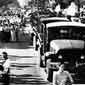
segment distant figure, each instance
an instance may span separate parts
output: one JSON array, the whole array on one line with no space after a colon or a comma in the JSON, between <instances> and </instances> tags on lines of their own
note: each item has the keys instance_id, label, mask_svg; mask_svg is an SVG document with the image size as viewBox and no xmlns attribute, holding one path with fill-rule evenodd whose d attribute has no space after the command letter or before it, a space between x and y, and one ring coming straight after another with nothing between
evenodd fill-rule
<instances>
[{"instance_id":1,"label":"distant figure","mask_svg":"<svg viewBox=\"0 0 85 85\"><path fill-rule=\"evenodd\" d=\"M53 85L72 85L73 81L73 80L69 72L68 71L64 71L64 64L62 64L59 66L59 70L58 71L54 71L53 76Z\"/></svg>"}]
</instances>

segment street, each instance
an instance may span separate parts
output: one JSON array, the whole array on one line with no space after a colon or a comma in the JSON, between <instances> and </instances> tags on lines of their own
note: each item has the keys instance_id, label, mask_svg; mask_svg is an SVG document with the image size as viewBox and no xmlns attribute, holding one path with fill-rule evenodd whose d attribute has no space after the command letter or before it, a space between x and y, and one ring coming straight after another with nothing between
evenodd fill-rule
<instances>
[{"instance_id":1,"label":"street","mask_svg":"<svg viewBox=\"0 0 85 85\"><path fill-rule=\"evenodd\" d=\"M52 76L56 83L61 84L67 83L71 78L69 80L67 73L63 71L64 70L68 70L74 79L74 82L79 84L71 84L74 85L85 85L85 80L84 82L85 74L85 0L0 0L0 68L0 85L53 85L51 81L49 83L50 79L52 81ZM57 73L60 74L54 79L53 72L58 70L55 68L59 69ZM66 68L61 69L62 64L63 62L63 67L65 66ZM64 72L65 76L61 74ZM2 60L2 54L4 55ZM59 76L59 81L57 81L58 79ZM42 59L41 57L40 55L42 55ZM48 74L48 78L46 78L47 76ZM79 81L77 82L75 82L75 81ZM8 53L8 58L7 56Z\"/></svg>"},{"instance_id":2,"label":"street","mask_svg":"<svg viewBox=\"0 0 85 85\"><path fill-rule=\"evenodd\" d=\"M35 50L34 52L33 46L29 45L29 43L25 42L21 42L17 43L4 43L2 44L1 42L0 47L1 47L0 50L0 55L2 51L6 51L8 53L9 57L9 58L11 61L11 67L10 76L10 80L8 85L49 85L49 82L45 81L42 76L40 70L38 63L40 62L38 62L39 60L38 54ZM3 85L3 83L0 84L1 85Z\"/></svg>"},{"instance_id":3,"label":"street","mask_svg":"<svg viewBox=\"0 0 85 85\"><path fill-rule=\"evenodd\" d=\"M18 43L0 43L0 55L2 51L6 51L8 53L9 57L9 58L11 61L11 67L10 76L10 80L8 84L6 82L6 84L2 82L1 81L0 85L53 85L44 79L46 78L44 78L45 76L43 72L44 72L39 66L39 58L38 53L36 50L35 52L32 45L31 45L27 42L20 42ZM76 84L79 85L81 84Z\"/></svg>"}]
</instances>

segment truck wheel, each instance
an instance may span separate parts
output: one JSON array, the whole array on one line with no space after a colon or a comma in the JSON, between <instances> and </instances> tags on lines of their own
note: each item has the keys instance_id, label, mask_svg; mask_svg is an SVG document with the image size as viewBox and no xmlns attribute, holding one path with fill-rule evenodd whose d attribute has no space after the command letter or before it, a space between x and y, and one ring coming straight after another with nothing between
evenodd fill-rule
<instances>
[{"instance_id":1,"label":"truck wheel","mask_svg":"<svg viewBox=\"0 0 85 85\"><path fill-rule=\"evenodd\" d=\"M47 80L50 82L52 82L53 76L53 70L48 68L47 71Z\"/></svg>"},{"instance_id":2,"label":"truck wheel","mask_svg":"<svg viewBox=\"0 0 85 85\"><path fill-rule=\"evenodd\" d=\"M37 51L38 51L39 45L36 44L35 49Z\"/></svg>"},{"instance_id":3,"label":"truck wheel","mask_svg":"<svg viewBox=\"0 0 85 85\"><path fill-rule=\"evenodd\" d=\"M40 67L44 67L43 62L43 61L40 57Z\"/></svg>"},{"instance_id":4,"label":"truck wheel","mask_svg":"<svg viewBox=\"0 0 85 85\"><path fill-rule=\"evenodd\" d=\"M40 61L40 67L45 67L45 64L42 62L44 62L43 58L44 56L43 55L43 51L41 46L38 50Z\"/></svg>"},{"instance_id":5,"label":"truck wheel","mask_svg":"<svg viewBox=\"0 0 85 85\"><path fill-rule=\"evenodd\" d=\"M46 57L42 55L42 57L40 54L40 67L46 67L45 59L44 58Z\"/></svg>"}]
</instances>

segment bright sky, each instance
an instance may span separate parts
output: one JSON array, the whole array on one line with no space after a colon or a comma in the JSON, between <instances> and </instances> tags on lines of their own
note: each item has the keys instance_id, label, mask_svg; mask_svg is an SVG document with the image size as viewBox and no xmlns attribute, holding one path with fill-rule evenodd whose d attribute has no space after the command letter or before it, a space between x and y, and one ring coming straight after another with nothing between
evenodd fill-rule
<instances>
[{"instance_id":1,"label":"bright sky","mask_svg":"<svg viewBox=\"0 0 85 85\"><path fill-rule=\"evenodd\" d=\"M16 0L18 1L20 6L21 6L23 9L24 5L26 5L28 1L31 1L29 0Z\"/></svg>"},{"instance_id":2,"label":"bright sky","mask_svg":"<svg viewBox=\"0 0 85 85\"><path fill-rule=\"evenodd\" d=\"M66 9L65 8L63 13L66 15L69 15L74 16L78 9L77 8L77 7L73 1L70 6Z\"/></svg>"}]
</instances>

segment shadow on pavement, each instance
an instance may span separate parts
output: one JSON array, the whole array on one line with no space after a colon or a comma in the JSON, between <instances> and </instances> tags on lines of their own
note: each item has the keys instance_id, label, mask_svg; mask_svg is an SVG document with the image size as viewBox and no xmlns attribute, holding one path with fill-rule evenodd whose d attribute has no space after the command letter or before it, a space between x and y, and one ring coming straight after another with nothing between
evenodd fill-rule
<instances>
[{"instance_id":1,"label":"shadow on pavement","mask_svg":"<svg viewBox=\"0 0 85 85\"><path fill-rule=\"evenodd\" d=\"M25 65L19 65L21 64L17 65L17 64L14 65L15 64L11 65L11 67L22 68L34 67L36 67L33 65L37 65L35 64L27 65L29 64Z\"/></svg>"},{"instance_id":2,"label":"shadow on pavement","mask_svg":"<svg viewBox=\"0 0 85 85\"><path fill-rule=\"evenodd\" d=\"M6 75L2 78L0 78L0 85L10 85L10 77L7 75Z\"/></svg>"},{"instance_id":3,"label":"shadow on pavement","mask_svg":"<svg viewBox=\"0 0 85 85\"><path fill-rule=\"evenodd\" d=\"M21 42L23 41L19 42L11 42L7 43L3 42L4 43L0 42L0 48L4 48L17 49L23 49L32 48L32 41L26 42L28 41L24 42L25 41Z\"/></svg>"},{"instance_id":4,"label":"shadow on pavement","mask_svg":"<svg viewBox=\"0 0 85 85\"><path fill-rule=\"evenodd\" d=\"M17 58L33 58L35 56L27 56L29 55L25 56L21 56L17 55L19 56L15 55L9 55L9 57L10 57L14 58L12 57Z\"/></svg>"},{"instance_id":5,"label":"shadow on pavement","mask_svg":"<svg viewBox=\"0 0 85 85\"><path fill-rule=\"evenodd\" d=\"M14 77L16 78L11 77L10 82L16 84L24 84L22 85L27 84L30 85L28 84L37 85L49 85L48 82L43 81L43 79L38 76L28 75L21 75L19 76Z\"/></svg>"}]
</instances>

